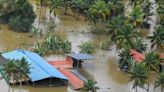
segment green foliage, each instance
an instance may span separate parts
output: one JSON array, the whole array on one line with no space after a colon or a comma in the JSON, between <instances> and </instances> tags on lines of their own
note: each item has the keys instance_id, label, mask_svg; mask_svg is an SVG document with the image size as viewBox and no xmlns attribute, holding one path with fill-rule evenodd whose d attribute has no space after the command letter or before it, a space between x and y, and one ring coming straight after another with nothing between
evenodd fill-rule
<instances>
[{"instance_id":1,"label":"green foliage","mask_svg":"<svg viewBox=\"0 0 164 92\"><path fill-rule=\"evenodd\" d=\"M23 57L19 60L15 60L15 62L17 66L16 65L17 71L16 77L21 80L25 78L28 78L28 74L30 74L30 67L31 69L30 64L25 60L27 59Z\"/></svg>"},{"instance_id":2,"label":"green foliage","mask_svg":"<svg viewBox=\"0 0 164 92\"><path fill-rule=\"evenodd\" d=\"M163 4L164 6L164 1L162 0L158 0L158 6L157 10L159 17L160 21L159 22L160 26L161 24L163 28L164 24L164 8Z\"/></svg>"},{"instance_id":3,"label":"green foliage","mask_svg":"<svg viewBox=\"0 0 164 92\"><path fill-rule=\"evenodd\" d=\"M124 13L124 7L123 0L109 0L108 3L108 8L110 11L112 16L116 16L120 15Z\"/></svg>"},{"instance_id":4,"label":"green foliage","mask_svg":"<svg viewBox=\"0 0 164 92\"><path fill-rule=\"evenodd\" d=\"M97 92L96 89L98 88L94 85L96 85L96 82L92 80L87 80L89 81L85 82L84 87L82 90L84 90L81 92Z\"/></svg>"},{"instance_id":5,"label":"green foliage","mask_svg":"<svg viewBox=\"0 0 164 92\"><path fill-rule=\"evenodd\" d=\"M152 46L151 44L151 47L152 49L156 47L156 48L160 50L163 49L164 43L164 30L162 26L158 26L154 32L153 31L153 36L151 36L147 37L151 39Z\"/></svg>"},{"instance_id":6,"label":"green foliage","mask_svg":"<svg viewBox=\"0 0 164 92\"><path fill-rule=\"evenodd\" d=\"M135 47L133 41L134 43L135 38L137 38L139 36L137 32L134 28L134 26L130 24L125 24L127 25L122 26L120 31L117 32L115 39L116 43L120 46L118 47L122 47L127 46L134 49Z\"/></svg>"},{"instance_id":7,"label":"green foliage","mask_svg":"<svg viewBox=\"0 0 164 92\"><path fill-rule=\"evenodd\" d=\"M124 24L125 18L122 17L124 16L119 16L121 15L113 17L112 18L108 23L107 26L108 27L108 31L111 35L111 39L113 42L116 37L116 33L117 35L118 31L120 31L123 24Z\"/></svg>"},{"instance_id":8,"label":"green foliage","mask_svg":"<svg viewBox=\"0 0 164 92\"><path fill-rule=\"evenodd\" d=\"M40 35L39 28L34 27L31 32L32 37L36 37Z\"/></svg>"},{"instance_id":9,"label":"green foliage","mask_svg":"<svg viewBox=\"0 0 164 92\"><path fill-rule=\"evenodd\" d=\"M145 65L145 69L147 69L148 71L152 71L150 70L154 71L159 72L160 60L161 62L160 58L159 54L158 54L154 52L149 52L149 53L145 55L145 59L143 63Z\"/></svg>"},{"instance_id":10,"label":"green foliage","mask_svg":"<svg viewBox=\"0 0 164 92\"><path fill-rule=\"evenodd\" d=\"M38 44L34 45L34 47L33 51L41 55L43 55L49 53L70 53L71 51L71 43L67 40L63 39L61 36L57 35L51 35L46 37L46 41L41 43L36 43Z\"/></svg>"},{"instance_id":11,"label":"green foliage","mask_svg":"<svg viewBox=\"0 0 164 92\"><path fill-rule=\"evenodd\" d=\"M40 55L44 55L47 50L46 46L45 45L45 44L36 43L34 46L34 47L33 51L39 54Z\"/></svg>"},{"instance_id":12,"label":"green foliage","mask_svg":"<svg viewBox=\"0 0 164 92\"><path fill-rule=\"evenodd\" d=\"M9 27L14 30L19 31L24 31L22 32L29 31L31 27L31 24L29 20L27 19L22 18L21 16L18 16L14 18L10 18L9 21Z\"/></svg>"},{"instance_id":13,"label":"green foliage","mask_svg":"<svg viewBox=\"0 0 164 92\"><path fill-rule=\"evenodd\" d=\"M91 42L82 42L78 47L80 48L80 52L83 53L90 53L88 54L93 53L94 49L94 44Z\"/></svg>"},{"instance_id":14,"label":"green foliage","mask_svg":"<svg viewBox=\"0 0 164 92\"><path fill-rule=\"evenodd\" d=\"M3 69L6 73L9 78L8 82L9 81L12 79L14 79L12 80L17 82L20 81L20 83L22 79L24 79L28 78L28 74L30 73L30 68L31 70L30 64L25 60L27 59L23 57L19 60L14 60L16 59L10 60L8 62L4 64L4 68Z\"/></svg>"},{"instance_id":15,"label":"green foliage","mask_svg":"<svg viewBox=\"0 0 164 92\"><path fill-rule=\"evenodd\" d=\"M143 22L144 18L143 19L144 13L140 5L136 5L138 6L134 6L132 11L129 15L128 18L128 22L131 23L136 27L140 26Z\"/></svg>"},{"instance_id":16,"label":"green foliage","mask_svg":"<svg viewBox=\"0 0 164 92\"><path fill-rule=\"evenodd\" d=\"M154 84L155 84L155 88L161 86L161 92L163 92L164 90L164 72L160 73Z\"/></svg>"},{"instance_id":17,"label":"green foliage","mask_svg":"<svg viewBox=\"0 0 164 92\"><path fill-rule=\"evenodd\" d=\"M47 29L48 33L54 33L52 32L57 31L55 30L57 25L51 20L50 21L47 26Z\"/></svg>"},{"instance_id":18,"label":"green foliage","mask_svg":"<svg viewBox=\"0 0 164 92\"><path fill-rule=\"evenodd\" d=\"M5 23L8 23L10 28L17 31L29 31L31 27L32 23L33 23L36 16L34 13L33 8L27 0L5 0L1 3L0 7L1 5L0 13L1 11L0 20L1 21Z\"/></svg>"},{"instance_id":19,"label":"green foliage","mask_svg":"<svg viewBox=\"0 0 164 92\"><path fill-rule=\"evenodd\" d=\"M129 72L130 76L129 75L130 79L129 81L134 81L133 85L134 86L132 87L137 89L137 87L145 88L144 87L145 82L146 84L146 79L148 78L149 72L148 72L143 64L137 64L132 68L131 68Z\"/></svg>"},{"instance_id":20,"label":"green foliage","mask_svg":"<svg viewBox=\"0 0 164 92\"><path fill-rule=\"evenodd\" d=\"M89 16L93 19L94 18L95 22L94 20L95 24L97 22L101 23L101 21L105 20L110 14L110 12L108 8L106 3L105 2L101 0L98 0L92 5L91 6L88 11L90 11L87 13L90 13L88 14L92 16Z\"/></svg>"},{"instance_id":21,"label":"green foliage","mask_svg":"<svg viewBox=\"0 0 164 92\"><path fill-rule=\"evenodd\" d=\"M11 79L15 79L16 74L15 74L17 70L16 67L16 62L15 64L14 60L10 60L4 65L3 70L6 72L7 76L7 81L9 84L10 80Z\"/></svg>"},{"instance_id":22,"label":"green foliage","mask_svg":"<svg viewBox=\"0 0 164 92\"><path fill-rule=\"evenodd\" d=\"M77 11L77 13L79 13L83 11L79 11L84 9L87 8L85 0L72 0L71 3L71 8L73 11Z\"/></svg>"},{"instance_id":23,"label":"green foliage","mask_svg":"<svg viewBox=\"0 0 164 92\"><path fill-rule=\"evenodd\" d=\"M49 6L50 8L50 13L52 13L53 12L55 16L57 15L61 15L62 13L64 2L64 0L50 0Z\"/></svg>"},{"instance_id":24,"label":"green foliage","mask_svg":"<svg viewBox=\"0 0 164 92\"><path fill-rule=\"evenodd\" d=\"M124 66L128 66L129 67L127 68L132 67L128 65L130 65L131 55L130 57L130 52L129 48L124 48L119 54L120 59L119 60L119 66L121 70L122 68L123 70Z\"/></svg>"},{"instance_id":25,"label":"green foliage","mask_svg":"<svg viewBox=\"0 0 164 92\"><path fill-rule=\"evenodd\" d=\"M136 51L142 52L146 51L147 47L147 44L144 43L143 38L139 38L138 36L135 40L134 44L135 46L135 50L138 50Z\"/></svg>"}]
</instances>

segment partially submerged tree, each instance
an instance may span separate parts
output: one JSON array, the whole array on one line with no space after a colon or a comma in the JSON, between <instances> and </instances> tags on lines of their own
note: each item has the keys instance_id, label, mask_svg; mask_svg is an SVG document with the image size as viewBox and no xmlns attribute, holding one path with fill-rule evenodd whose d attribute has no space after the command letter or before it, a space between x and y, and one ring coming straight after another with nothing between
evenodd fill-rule
<instances>
[{"instance_id":1,"label":"partially submerged tree","mask_svg":"<svg viewBox=\"0 0 164 92\"><path fill-rule=\"evenodd\" d=\"M153 31L153 35L148 37L149 38L150 38L152 46L151 44L151 47L152 49L156 48L158 50L162 50L164 46L164 30L162 26L158 26L154 32Z\"/></svg>"},{"instance_id":2,"label":"partially submerged tree","mask_svg":"<svg viewBox=\"0 0 164 92\"><path fill-rule=\"evenodd\" d=\"M160 67L160 60L161 62L160 58L159 54L158 54L154 52L149 52L149 53L145 55L145 59L143 63L145 65L145 69L149 70L147 71L152 71L159 72L160 71L159 67L160 69L159 65Z\"/></svg>"},{"instance_id":3,"label":"partially submerged tree","mask_svg":"<svg viewBox=\"0 0 164 92\"><path fill-rule=\"evenodd\" d=\"M10 24L9 25L9 27L14 30L17 31L24 31L22 32L30 31L31 27L32 27L32 23L33 23L36 16L33 10L33 8L31 4L26 0L5 0L0 2L1 5L0 6L1 6L0 13L1 11L0 20L1 21L4 23Z\"/></svg>"},{"instance_id":4,"label":"partially submerged tree","mask_svg":"<svg viewBox=\"0 0 164 92\"><path fill-rule=\"evenodd\" d=\"M155 89L157 87L161 87L161 92L164 92L164 72L160 73L154 84L155 84Z\"/></svg>"},{"instance_id":5,"label":"partially submerged tree","mask_svg":"<svg viewBox=\"0 0 164 92\"><path fill-rule=\"evenodd\" d=\"M88 54L93 53L94 49L94 45L93 42L82 42L78 47L80 48L80 52L83 53L90 53Z\"/></svg>"},{"instance_id":6,"label":"partially submerged tree","mask_svg":"<svg viewBox=\"0 0 164 92\"><path fill-rule=\"evenodd\" d=\"M88 80L88 81L84 83L84 88L82 90L85 92L97 92L96 89L97 91L96 82L92 80Z\"/></svg>"},{"instance_id":7,"label":"partially submerged tree","mask_svg":"<svg viewBox=\"0 0 164 92\"><path fill-rule=\"evenodd\" d=\"M133 25L129 24L125 24L127 25L122 26L120 31L117 32L115 39L117 44L121 47L123 47L125 44L126 46L129 45L128 48L130 45L130 48L134 49L135 47L134 41L136 37L137 38L139 36Z\"/></svg>"},{"instance_id":8,"label":"partially submerged tree","mask_svg":"<svg viewBox=\"0 0 164 92\"><path fill-rule=\"evenodd\" d=\"M136 92L137 92L137 88L140 87L140 88L144 88L144 84L146 83L146 79L148 78L148 74L149 74L144 65L140 63L141 64L137 64L132 68L131 68L129 72L130 76L129 75L130 79L129 81L133 81L133 87L131 87L136 89Z\"/></svg>"},{"instance_id":9,"label":"partially submerged tree","mask_svg":"<svg viewBox=\"0 0 164 92\"><path fill-rule=\"evenodd\" d=\"M3 69L7 75L9 79L8 80L9 84L11 82L15 83L19 82L20 84L20 91L22 86L22 81L27 81L28 77L29 72L30 74L30 68L31 70L30 64L25 60L27 59L23 57L19 60L20 59L16 60L15 59L7 61L7 64L6 62Z\"/></svg>"}]
</instances>

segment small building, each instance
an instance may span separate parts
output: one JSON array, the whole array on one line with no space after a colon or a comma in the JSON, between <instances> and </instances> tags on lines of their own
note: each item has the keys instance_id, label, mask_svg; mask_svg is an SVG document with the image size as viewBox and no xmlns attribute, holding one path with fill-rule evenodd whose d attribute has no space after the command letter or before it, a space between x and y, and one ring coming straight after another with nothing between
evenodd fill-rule
<instances>
[{"instance_id":1,"label":"small building","mask_svg":"<svg viewBox=\"0 0 164 92\"><path fill-rule=\"evenodd\" d=\"M89 54L80 53L76 53L74 54L67 54L66 59L64 60L50 60L49 63L50 64L56 68L68 68L66 69L74 68L78 68L82 67L82 64L83 60L90 60L95 58L93 56Z\"/></svg>"},{"instance_id":2,"label":"small building","mask_svg":"<svg viewBox=\"0 0 164 92\"><path fill-rule=\"evenodd\" d=\"M73 60L73 67L76 68L81 68L82 66L82 62L84 62L84 60L93 60L94 58L92 55L83 53L75 53L71 54L67 54L67 56L72 58Z\"/></svg>"},{"instance_id":3,"label":"small building","mask_svg":"<svg viewBox=\"0 0 164 92\"><path fill-rule=\"evenodd\" d=\"M30 83L34 84L32 85L43 86L41 85L47 86L58 85L56 86L61 85L66 85L68 81L68 78L63 75L62 73L52 66L50 64L37 54L32 52L27 51L18 49L19 50L10 51L12 52L3 53L2 56L6 59L14 59L18 60L22 58L22 57L26 58L27 62L31 65L29 66L33 68L30 69L29 79Z\"/></svg>"}]
</instances>

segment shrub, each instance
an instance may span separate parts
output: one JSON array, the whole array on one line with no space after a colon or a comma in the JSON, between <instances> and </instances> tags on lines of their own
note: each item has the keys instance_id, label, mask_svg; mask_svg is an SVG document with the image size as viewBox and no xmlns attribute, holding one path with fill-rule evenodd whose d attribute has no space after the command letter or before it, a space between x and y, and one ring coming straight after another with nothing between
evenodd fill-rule
<instances>
[{"instance_id":1,"label":"shrub","mask_svg":"<svg viewBox=\"0 0 164 92\"><path fill-rule=\"evenodd\" d=\"M2 2L1 0L0 4L1 8L0 11L1 15L0 16L0 20L1 22L9 24L9 27L14 30L17 31L21 31L25 32L26 31L30 31L31 26L34 21L34 20L36 16L33 10L33 8L31 4L26 0L6 0Z\"/></svg>"},{"instance_id":2,"label":"shrub","mask_svg":"<svg viewBox=\"0 0 164 92\"><path fill-rule=\"evenodd\" d=\"M46 41L42 43L37 43L34 47L33 51L41 55L43 55L49 53L70 53L71 51L71 43L67 40L63 39L61 36L55 35L51 35L47 37L46 36Z\"/></svg>"},{"instance_id":3,"label":"shrub","mask_svg":"<svg viewBox=\"0 0 164 92\"><path fill-rule=\"evenodd\" d=\"M78 47L80 48L80 52L83 53L90 53L88 54L93 53L94 49L94 45L93 42L82 42Z\"/></svg>"}]
</instances>

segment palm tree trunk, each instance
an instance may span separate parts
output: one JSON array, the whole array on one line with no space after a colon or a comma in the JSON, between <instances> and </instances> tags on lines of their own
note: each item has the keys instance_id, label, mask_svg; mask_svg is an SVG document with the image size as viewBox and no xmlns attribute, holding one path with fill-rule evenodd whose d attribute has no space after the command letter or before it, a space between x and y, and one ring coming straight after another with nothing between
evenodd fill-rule
<instances>
[{"instance_id":1,"label":"palm tree trunk","mask_svg":"<svg viewBox=\"0 0 164 92\"><path fill-rule=\"evenodd\" d=\"M39 29L41 18L41 14L42 6L40 6L39 14L38 19L38 27Z\"/></svg>"},{"instance_id":2,"label":"palm tree trunk","mask_svg":"<svg viewBox=\"0 0 164 92\"><path fill-rule=\"evenodd\" d=\"M150 88L149 84L150 83L147 84L148 86L147 92L149 92L149 88L150 90L149 86Z\"/></svg>"},{"instance_id":3,"label":"palm tree trunk","mask_svg":"<svg viewBox=\"0 0 164 92\"><path fill-rule=\"evenodd\" d=\"M10 85L8 85L9 89L8 87L8 92L10 92Z\"/></svg>"},{"instance_id":4,"label":"palm tree trunk","mask_svg":"<svg viewBox=\"0 0 164 92\"><path fill-rule=\"evenodd\" d=\"M164 87L162 85L161 88L161 92L164 92Z\"/></svg>"},{"instance_id":5,"label":"palm tree trunk","mask_svg":"<svg viewBox=\"0 0 164 92\"><path fill-rule=\"evenodd\" d=\"M126 38L133 50L135 47L131 40L127 37Z\"/></svg>"},{"instance_id":6,"label":"palm tree trunk","mask_svg":"<svg viewBox=\"0 0 164 92\"><path fill-rule=\"evenodd\" d=\"M23 90L21 90L22 88L22 80L20 78L20 92Z\"/></svg>"},{"instance_id":7,"label":"palm tree trunk","mask_svg":"<svg viewBox=\"0 0 164 92\"><path fill-rule=\"evenodd\" d=\"M47 8L47 2L45 0L45 5L44 16L44 22L46 20L46 16Z\"/></svg>"},{"instance_id":8,"label":"palm tree trunk","mask_svg":"<svg viewBox=\"0 0 164 92\"><path fill-rule=\"evenodd\" d=\"M9 86L8 91L9 92L10 92L10 83L11 75L9 75L9 78L7 82L8 82L8 88ZM13 81L13 83L14 83L14 82Z\"/></svg>"}]
</instances>

